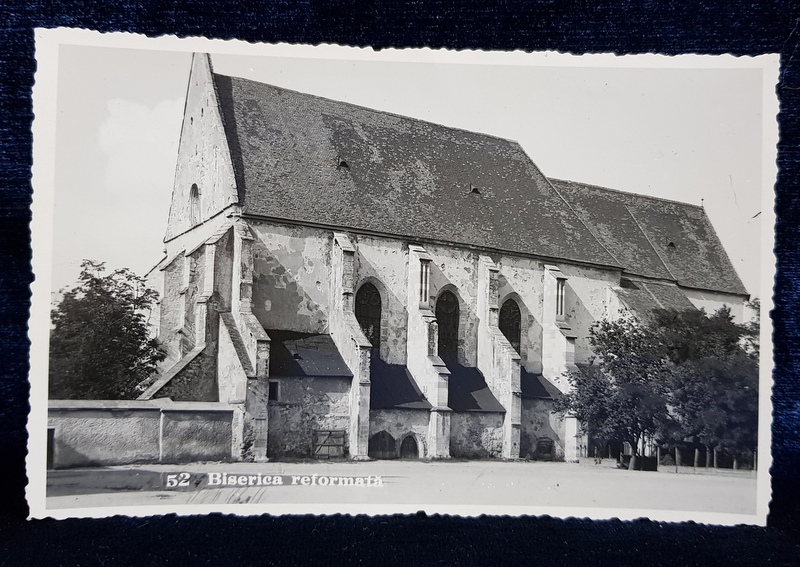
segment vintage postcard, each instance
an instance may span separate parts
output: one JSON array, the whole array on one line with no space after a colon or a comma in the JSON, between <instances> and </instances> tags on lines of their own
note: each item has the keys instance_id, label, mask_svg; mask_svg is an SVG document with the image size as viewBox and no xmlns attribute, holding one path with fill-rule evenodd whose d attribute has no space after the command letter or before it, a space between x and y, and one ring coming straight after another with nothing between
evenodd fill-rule
<instances>
[{"instance_id":1,"label":"vintage postcard","mask_svg":"<svg viewBox=\"0 0 800 567\"><path fill-rule=\"evenodd\" d=\"M765 525L769 502L772 279L778 58L624 56L355 49L146 37L65 29L36 31L38 68L35 89L31 396L28 499L33 517L224 513L415 513L539 515Z\"/></svg>"}]
</instances>

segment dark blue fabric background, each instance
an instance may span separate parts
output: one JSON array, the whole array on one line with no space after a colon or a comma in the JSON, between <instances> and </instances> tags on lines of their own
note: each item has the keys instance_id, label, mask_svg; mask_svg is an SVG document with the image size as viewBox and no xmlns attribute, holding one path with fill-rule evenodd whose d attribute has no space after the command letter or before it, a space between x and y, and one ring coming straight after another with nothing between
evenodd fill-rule
<instances>
[{"instance_id":1,"label":"dark blue fabric background","mask_svg":"<svg viewBox=\"0 0 800 567\"><path fill-rule=\"evenodd\" d=\"M0 565L243 565L253 563L280 564L501 564L670 565L799 565L800 517L800 402L798 300L800 141L800 5L795 1L756 2L734 1L544 1L420 0L404 3L390 1L228 1L224 0L83 2L6 0L0 8L0 311ZM781 104L776 248L779 270L776 284L773 455L773 500L768 528L659 524L647 521L625 523L540 518L352 517L235 518L219 516L26 522L25 475L28 346L26 336L30 280L29 220L32 110L30 96L35 68L33 27L78 27L156 35L201 36L273 42L328 43L378 47L444 47L456 49L551 50L566 52L757 54L780 52L782 69L778 93Z\"/></svg>"}]
</instances>

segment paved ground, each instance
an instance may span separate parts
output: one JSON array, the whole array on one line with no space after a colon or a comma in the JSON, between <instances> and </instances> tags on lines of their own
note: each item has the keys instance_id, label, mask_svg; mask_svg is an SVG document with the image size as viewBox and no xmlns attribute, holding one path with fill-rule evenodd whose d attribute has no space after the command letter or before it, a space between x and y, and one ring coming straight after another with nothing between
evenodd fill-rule
<instances>
[{"instance_id":1,"label":"paved ground","mask_svg":"<svg viewBox=\"0 0 800 567\"><path fill-rule=\"evenodd\" d=\"M677 475L674 467L648 472L617 470L609 460L598 466L587 460L580 464L488 461L451 462L397 461L273 463L210 463L181 466L151 465L51 471L48 475L47 509L164 505L170 509L184 505L260 504L284 509L283 505L325 504L331 512L338 504L419 506L465 505L492 506L490 513L501 513L497 507L565 507L649 509L737 514L754 514L756 504L756 480L753 471L712 470L684 468ZM221 472L256 486L214 485L215 481L224 483ZM283 485L264 485L264 476L279 476ZM365 484L356 487L359 476Z\"/></svg>"}]
</instances>

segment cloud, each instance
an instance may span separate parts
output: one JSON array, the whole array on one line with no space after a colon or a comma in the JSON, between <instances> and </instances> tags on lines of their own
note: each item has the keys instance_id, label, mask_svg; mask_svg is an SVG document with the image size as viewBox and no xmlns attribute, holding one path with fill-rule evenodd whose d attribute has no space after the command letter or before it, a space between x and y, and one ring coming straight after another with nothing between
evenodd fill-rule
<instances>
[{"instance_id":1,"label":"cloud","mask_svg":"<svg viewBox=\"0 0 800 567\"><path fill-rule=\"evenodd\" d=\"M99 130L99 145L108 158L104 178L105 190L114 195L139 195L143 197L155 194L162 195L171 193L175 167L183 107L183 99L165 100L152 107L122 99L111 99L107 105L107 115Z\"/></svg>"}]
</instances>

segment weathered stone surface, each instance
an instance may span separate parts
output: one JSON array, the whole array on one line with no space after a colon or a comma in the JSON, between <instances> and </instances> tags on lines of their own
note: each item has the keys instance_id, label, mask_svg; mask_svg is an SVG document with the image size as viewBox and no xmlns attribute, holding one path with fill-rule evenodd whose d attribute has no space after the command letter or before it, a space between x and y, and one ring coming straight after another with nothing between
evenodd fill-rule
<instances>
[{"instance_id":1,"label":"weathered stone surface","mask_svg":"<svg viewBox=\"0 0 800 567\"><path fill-rule=\"evenodd\" d=\"M183 121L173 193L166 238L170 240L193 227L193 220L198 222L207 220L228 206L238 203L238 192L229 148L222 124L216 93L212 82L210 64L207 55L194 55L192 63L192 68ZM191 192L193 184L197 187L198 197L194 213Z\"/></svg>"},{"instance_id":2,"label":"weathered stone surface","mask_svg":"<svg viewBox=\"0 0 800 567\"><path fill-rule=\"evenodd\" d=\"M479 412L452 412L450 419L451 430L450 447L450 454L456 458L478 458L501 457L503 448L503 414L499 413Z\"/></svg>"},{"instance_id":3,"label":"weathered stone surface","mask_svg":"<svg viewBox=\"0 0 800 567\"><path fill-rule=\"evenodd\" d=\"M430 415L430 410L422 409L393 409L389 410L375 410L370 413L370 440L382 432L388 433L394 439L395 453L394 458L400 458L400 449L403 439L409 436L414 437L419 451L419 458L424 458L429 456L427 437ZM371 453L369 457L375 457Z\"/></svg>"},{"instance_id":4,"label":"weathered stone surface","mask_svg":"<svg viewBox=\"0 0 800 567\"><path fill-rule=\"evenodd\" d=\"M161 462L188 462L202 460L227 460L231 459L232 416L231 412L196 411L164 409L163 413L162 448Z\"/></svg>"},{"instance_id":5,"label":"weathered stone surface","mask_svg":"<svg viewBox=\"0 0 800 567\"><path fill-rule=\"evenodd\" d=\"M279 382L280 401L269 402L268 458L308 458L312 456L313 430L349 430L350 418L349 396L350 388L350 379L285 377L272 379ZM346 438L346 446L350 445Z\"/></svg>"},{"instance_id":6,"label":"weathered stone surface","mask_svg":"<svg viewBox=\"0 0 800 567\"><path fill-rule=\"evenodd\" d=\"M565 432L564 421L552 413L553 402L549 400L523 399L522 403L520 439L520 457L528 459L542 458L537 452L539 438L548 438L553 440L555 452L553 458L558 459L564 459Z\"/></svg>"},{"instance_id":7,"label":"weathered stone surface","mask_svg":"<svg viewBox=\"0 0 800 567\"><path fill-rule=\"evenodd\" d=\"M164 399L149 401L50 401L47 426L54 429L53 463L56 468L110 465L152 462L181 462L201 460L229 460L232 455L232 431L234 407L222 404L174 403Z\"/></svg>"}]
</instances>

